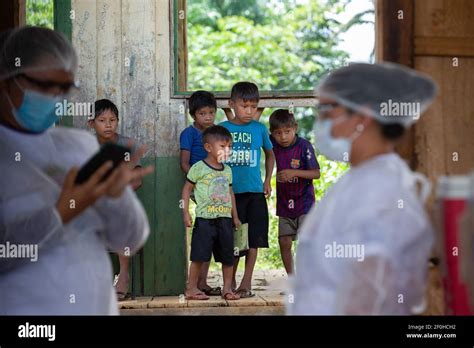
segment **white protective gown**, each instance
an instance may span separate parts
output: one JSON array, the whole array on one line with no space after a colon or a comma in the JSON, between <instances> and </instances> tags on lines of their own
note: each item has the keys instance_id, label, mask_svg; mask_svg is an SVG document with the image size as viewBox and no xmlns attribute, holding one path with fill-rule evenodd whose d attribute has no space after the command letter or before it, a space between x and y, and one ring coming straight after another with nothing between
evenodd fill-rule
<instances>
[{"instance_id":1,"label":"white protective gown","mask_svg":"<svg viewBox=\"0 0 474 348\"><path fill-rule=\"evenodd\" d=\"M413 173L397 154L380 155L349 170L328 192L321 202L314 207L303 224L297 249L295 277L291 280L292 290L289 297L288 313L298 315L339 315L352 314L405 315L418 313L423 310L429 258L434 239L433 231L418 194L416 182L421 180L425 185L421 195L426 197L429 189L426 179L417 173Z\"/></svg>"},{"instance_id":2,"label":"white protective gown","mask_svg":"<svg viewBox=\"0 0 474 348\"><path fill-rule=\"evenodd\" d=\"M118 314L116 298L112 283L112 270L108 251L123 252L129 248L132 254L143 245L149 233L148 220L141 204L132 190L128 187L122 196L116 199L103 197L68 224L63 224L55 207L67 171L73 166L81 167L99 148L96 138L85 131L69 128L52 128L39 135L24 134L0 125L0 164L1 172L0 199L0 244L38 244L38 258L36 262L22 258L0 258L0 315L61 315L78 314L95 315Z\"/></svg>"}]
</instances>

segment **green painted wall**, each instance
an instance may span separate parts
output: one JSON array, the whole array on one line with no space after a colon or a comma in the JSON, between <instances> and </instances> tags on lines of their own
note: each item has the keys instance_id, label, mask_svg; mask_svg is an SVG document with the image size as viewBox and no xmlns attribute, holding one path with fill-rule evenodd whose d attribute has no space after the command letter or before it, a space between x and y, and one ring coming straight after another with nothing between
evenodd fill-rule
<instances>
[{"instance_id":1,"label":"green painted wall","mask_svg":"<svg viewBox=\"0 0 474 348\"><path fill-rule=\"evenodd\" d=\"M154 165L156 169L154 173L144 179L142 187L136 193L144 205L150 224L150 235L143 249L142 259L136 254L130 267L134 267L135 273L135 289L137 296L174 295L184 294L187 273L186 242L185 231L182 216L182 210L179 205L184 179L179 166L179 157L164 157L162 158L144 158L143 166ZM111 254L114 274L118 274L119 270L118 256ZM130 279L129 292L131 292L131 268L130 271Z\"/></svg>"},{"instance_id":2,"label":"green painted wall","mask_svg":"<svg viewBox=\"0 0 474 348\"><path fill-rule=\"evenodd\" d=\"M181 192L184 182L184 177L181 173L178 157L158 157L154 159L146 158L143 165L155 165L155 172L144 180L143 186L138 190L137 194L143 203L149 218L151 230L150 236L144 248L144 295L178 295L184 293L187 272L186 257L185 230L182 217L182 210L180 206Z\"/></svg>"}]
</instances>

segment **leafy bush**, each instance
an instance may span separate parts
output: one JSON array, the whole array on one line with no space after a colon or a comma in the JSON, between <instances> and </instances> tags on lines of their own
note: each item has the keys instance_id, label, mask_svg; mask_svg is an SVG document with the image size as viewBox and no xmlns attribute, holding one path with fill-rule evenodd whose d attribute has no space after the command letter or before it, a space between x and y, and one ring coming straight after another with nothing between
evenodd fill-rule
<instances>
[{"instance_id":1,"label":"leafy bush","mask_svg":"<svg viewBox=\"0 0 474 348\"><path fill-rule=\"evenodd\" d=\"M272 182L273 193L271 197L268 201L269 213L269 249L261 249L259 252L258 263L257 267L269 269L283 268L279 249L278 238L278 217L275 215L276 211L276 179L273 175ZM348 164L330 161L326 159L323 155L319 155L318 160L321 170L321 175L320 179L314 181L316 201L316 206L321 199L333 183L337 181L339 177L345 173L349 167ZM295 250L296 243L294 243L293 250Z\"/></svg>"},{"instance_id":2,"label":"leafy bush","mask_svg":"<svg viewBox=\"0 0 474 348\"><path fill-rule=\"evenodd\" d=\"M53 29L54 25L53 6L54 8L53 0L26 0L26 22L28 25L35 26L43 27Z\"/></svg>"}]
</instances>

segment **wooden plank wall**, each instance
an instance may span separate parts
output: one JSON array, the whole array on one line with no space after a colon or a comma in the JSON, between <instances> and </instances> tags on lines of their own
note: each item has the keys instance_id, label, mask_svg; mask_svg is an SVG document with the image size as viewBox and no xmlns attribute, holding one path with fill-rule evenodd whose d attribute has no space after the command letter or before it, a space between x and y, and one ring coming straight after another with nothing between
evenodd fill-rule
<instances>
[{"instance_id":1,"label":"wooden plank wall","mask_svg":"<svg viewBox=\"0 0 474 348\"><path fill-rule=\"evenodd\" d=\"M397 62L414 68L432 76L440 86L439 96L432 107L427 111L398 148L401 155L408 160L413 169L423 172L434 182L439 175L454 174L465 174L474 169L474 122L474 105L469 98L473 91L474 23L471 19L474 15L474 2L469 0L377 0L377 54L378 60ZM403 11L403 18L399 17L399 11Z\"/></svg>"},{"instance_id":2,"label":"wooden plank wall","mask_svg":"<svg viewBox=\"0 0 474 348\"><path fill-rule=\"evenodd\" d=\"M474 169L474 104L472 100L474 89L474 8L474 2L469 0L377 0L377 55L379 60L392 61L406 65L428 74L434 78L440 87L439 95L432 106L423 115L418 123L412 129L398 149L401 155L408 160L412 168L427 175L434 186L438 177L444 175L466 174ZM443 314L444 307L441 277L438 267L431 268L428 295L429 305L426 314ZM436 197L432 193L427 208L433 212ZM440 248L435 249L435 256L439 256ZM403 11L403 18L399 17L399 11Z\"/></svg>"},{"instance_id":3,"label":"wooden plank wall","mask_svg":"<svg viewBox=\"0 0 474 348\"><path fill-rule=\"evenodd\" d=\"M416 69L429 74L436 80L440 88L439 96L434 104L421 119L416 129L415 151L419 162L418 169L430 177L433 181L440 175L447 175L466 174L474 169L474 103L472 99L474 91L474 2L470 0L415 0L415 13L414 64Z\"/></svg>"},{"instance_id":4,"label":"wooden plank wall","mask_svg":"<svg viewBox=\"0 0 474 348\"><path fill-rule=\"evenodd\" d=\"M474 14L474 2L470 0L414 0L414 66L417 70L427 73L435 79L439 86L439 94L435 102L420 119L415 129L415 155L417 159L417 170L426 174L435 186L438 177L442 175L465 175L474 169L474 104L472 98L474 91ZM430 275L429 302L428 314L444 314L442 274L432 271ZM431 195L428 206L433 213L438 233L440 229L435 207L435 196ZM442 255L442 248L439 244L435 251L435 255ZM440 234L439 241L443 240Z\"/></svg>"},{"instance_id":5,"label":"wooden plank wall","mask_svg":"<svg viewBox=\"0 0 474 348\"><path fill-rule=\"evenodd\" d=\"M378 0L376 3L376 55L377 61L394 62L413 68L413 25L414 7L413 0ZM415 143L415 132L412 127L397 145L396 149L400 156L405 159L412 169L417 168L417 159L414 151Z\"/></svg>"},{"instance_id":6,"label":"wooden plank wall","mask_svg":"<svg viewBox=\"0 0 474 348\"><path fill-rule=\"evenodd\" d=\"M175 295L183 292L186 278L185 236L179 202L183 179L179 166L178 154L179 148L179 135L186 123L182 100L171 100L170 87L171 66L170 61L170 7L169 0L71 0L71 7L75 17L72 21L72 41L79 55L79 67L78 76L82 89L73 98L82 102L91 102L101 98L111 99L118 106L120 117L120 132L135 139L141 144L146 144L148 149L143 163L155 166L155 173L147 178L138 193L146 209L152 230L150 237L144 249L144 295ZM86 128L87 118L74 117L73 123L75 127Z\"/></svg>"}]
</instances>

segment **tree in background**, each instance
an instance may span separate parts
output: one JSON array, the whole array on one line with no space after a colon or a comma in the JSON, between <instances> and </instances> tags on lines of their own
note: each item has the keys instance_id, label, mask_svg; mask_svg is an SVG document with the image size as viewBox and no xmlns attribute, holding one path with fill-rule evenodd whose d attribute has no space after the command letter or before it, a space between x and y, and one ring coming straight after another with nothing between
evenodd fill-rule
<instances>
[{"instance_id":1,"label":"tree in background","mask_svg":"<svg viewBox=\"0 0 474 348\"><path fill-rule=\"evenodd\" d=\"M195 90L204 88L215 91L228 91L235 82L244 79L249 79L257 82L261 90L311 90L324 73L344 64L348 57L346 52L336 49L340 39L336 35L342 25L328 15L343 12L346 0L308 0L304 2L291 0L266 1L254 0L235 1L217 0L188 0L188 90Z\"/></svg>"},{"instance_id":2,"label":"tree in background","mask_svg":"<svg viewBox=\"0 0 474 348\"><path fill-rule=\"evenodd\" d=\"M249 80L256 82L261 90L273 91L292 90L312 90L324 74L347 63L349 56L347 52L338 49L341 35L356 25L374 22L367 19L367 15L373 14L373 9L356 14L346 23L339 22L335 17L344 11L350 0L187 0L188 91L203 89L214 91L228 91L236 81ZM299 122L301 136L311 137L315 117L312 109L299 109L294 113ZM263 115L262 121L267 122L271 110L267 110Z\"/></svg>"},{"instance_id":3,"label":"tree in background","mask_svg":"<svg viewBox=\"0 0 474 348\"><path fill-rule=\"evenodd\" d=\"M43 27L53 29L54 25L54 18L53 14L54 2L53 0L26 0L26 23L27 25Z\"/></svg>"}]
</instances>

